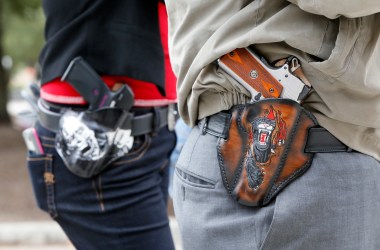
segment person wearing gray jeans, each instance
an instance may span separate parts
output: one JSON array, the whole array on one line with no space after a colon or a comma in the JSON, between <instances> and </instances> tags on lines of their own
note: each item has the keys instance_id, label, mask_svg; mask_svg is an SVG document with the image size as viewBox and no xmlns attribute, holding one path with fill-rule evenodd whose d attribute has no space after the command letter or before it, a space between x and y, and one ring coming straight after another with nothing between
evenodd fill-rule
<instances>
[{"instance_id":1,"label":"person wearing gray jeans","mask_svg":"<svg viewBox=\"0 0 380 250\"><path fill-rule=\"evenodd\" d=\"M266 0L202 1L166 0L169 19L169 44L172 65L177 78L180 115L192 130L183 148L176 166L174 181L174 208L182 236L184 249L259 249L263 250L282 249L296 250L311 249L380 249L380 111L380 28L380 2L370 0L337 2L325 0L312 1L302 0ZM281 59L296 57L300 63L305 76L311 84L311 92L296 106L308 113L320 134L304 128L307 137L295 143L285 140L283 145L290 150L297 144L306 149L309 144L319 145L307 167L296 173L286 185L271 181L273 198L263 203L243 204L244 195L256 192L268 172L263 163L258 164L259 143L263 143L269 138L277 138L276 145L269 145L261 158L273 160L280 147L279 134L268 130L257 130L255 120L248 120L245 110L255 108L271 99L255 100L251 90L232 74L222 69L218 60L225 55L233 58L235 50L249 47L266 59L265 63L276 70ZM271 126L264 119L275 121L276 129L284 125L281 119L287 117L283 111L275 110L275 115L271 115L271 108L256 114L262 123L257 126ZM243 135L235 145L222 152L221 147L237 135L232 129L240 129ZM239 161L226 158L223 153L233 158L238 147L248 152ZM281 162L290 161L298 157L292 150ZM239 166L236 171L226 171L225 166L232 162ZM238 194L229 187L230 182L246 191ZM256 169L252 175L246 170L249 160ZM246 129L245 120L251 121L252 131ZM290 102L283 98L272 98L274 102ZM249 75L253 80L257 77L254 67ZM296 132L300 130L287 126L285 130ZM245 185L253 175L249 188L244 189ZM232 179L231 175L239 176L243 179ZM249 146L244 145L244 141L250 141ZM238 116L234 116L236 110L240 112ZM282 188L279 192L275 185Z\"/></svg>"}]
</instances>

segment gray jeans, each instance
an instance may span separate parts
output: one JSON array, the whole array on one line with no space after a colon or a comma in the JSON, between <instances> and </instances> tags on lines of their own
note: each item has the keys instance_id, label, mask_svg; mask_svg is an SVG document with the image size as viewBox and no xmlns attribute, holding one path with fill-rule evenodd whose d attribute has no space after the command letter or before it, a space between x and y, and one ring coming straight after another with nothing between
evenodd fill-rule
<instances>
[{"instance_id":1,"label":"gray jeans","mask_svg":"<svg viewBox=\"0 0 380 250\"><path fill-rule=\"evenodd\" d=\"M240 205L227 194L222 182L217 159L216 146L218 138L208 134L203 136L199 127L194 127L182 151L177 164L174 179L174 206L182 237L183 246L185 250L260 249L264 250L273 249L305 250L313 249L376 250L380 249L380 163L373 158L359 153L320 153L315 155L313 163L308 171L285 188L269 206L258 208L253 208Z\"/></svg>"}]
</instances>

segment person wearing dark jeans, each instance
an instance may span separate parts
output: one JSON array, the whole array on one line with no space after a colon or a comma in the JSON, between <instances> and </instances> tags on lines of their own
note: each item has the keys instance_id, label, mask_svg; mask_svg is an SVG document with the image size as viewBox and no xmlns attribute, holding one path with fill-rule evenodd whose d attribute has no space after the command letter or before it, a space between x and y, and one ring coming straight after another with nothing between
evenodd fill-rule
<instances>
[{"instance_id":1,"label":"person wearing dark jeans","mask_svg":"<svg viewBox=\"0 0 380 250\"><path fill-rule=\"evenodd\" d=\"M176 143L176 135L170 127L171 107L176 103L175 78L170 67L167 45L167 17L164 3L159 1L129 1L85 0L81 1L67 0L43 0L43 7L46 18L46 43L41 52L39 61L41 66L40 116L34 127L37 140L42 144L40 153L29 150L27 161L30 176L38 206L49 214L61 227L77 249L158 249L167 250L174 249L167 212L170 155ZM62 117L70 111L85 113L91 104L67 81L61 79L71 61L77 57L83 58L111 90L120 89L125 83L133 93L133 107L129 110L118 110L133 115L132 122L151 117L141 124L147 129L141 133L141 126L132 127L133 142L126 153L109 162L102 171L90 176L80 176L68 168L57 148L58 143L57 134L62 132L61 128L53 126L51 120ZM106 121L113 124L118 123L118 117L113 121Z\"/></svg>"}]
</instances>

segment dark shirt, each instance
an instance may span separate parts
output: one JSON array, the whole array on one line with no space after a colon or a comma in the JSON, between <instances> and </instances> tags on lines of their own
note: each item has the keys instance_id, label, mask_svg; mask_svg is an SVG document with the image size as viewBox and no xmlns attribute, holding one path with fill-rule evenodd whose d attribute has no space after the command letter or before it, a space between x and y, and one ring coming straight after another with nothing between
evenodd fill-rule
<instances>
[{"instance_id":1,"label":"dark shirt","mask_svg":"<svg viewBox=\"0 0 380 250\"><path fill-rule=\"evenodd\" d=\"M62 76L70 61L77 56L81 56L101 75L127 76L135 79L154 83L163 95L165 95L164 72L164 57L158 22L158 0L83 0L79 1L73 0L43 0L43 7L46 18L46 26L45 31L46 43L40 55L40 62L42 70L42 84Z\"/></svg>"}]
</instances>

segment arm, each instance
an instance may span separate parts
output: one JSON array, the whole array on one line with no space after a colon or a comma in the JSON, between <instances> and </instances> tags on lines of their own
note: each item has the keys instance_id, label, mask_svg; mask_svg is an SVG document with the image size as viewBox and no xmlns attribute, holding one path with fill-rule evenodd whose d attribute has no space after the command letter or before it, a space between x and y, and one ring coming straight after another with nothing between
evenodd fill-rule
<instances>
[{"instance_id":1,"label":"arm","mask_svg":"<svg viewBox=\"0 0 380 250\"><path fill-rule=\"evenodd\" d=\"M287 0L290 2L297 5L305 11L316 14L325 16L331 19L337 18L342 15L351 18L361 17L370 15L376 13L380 12L380 1L376 0L347 0L343 1L321 0Z\"/></svg>"}]
</instances>

